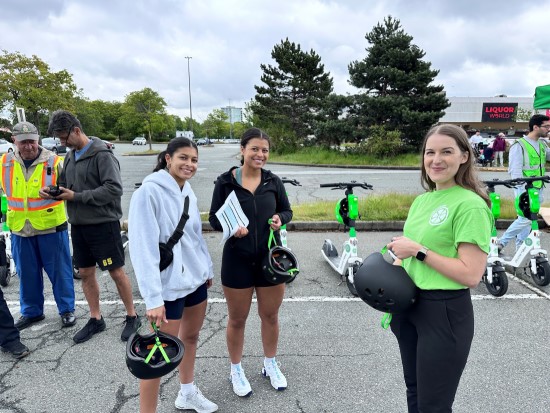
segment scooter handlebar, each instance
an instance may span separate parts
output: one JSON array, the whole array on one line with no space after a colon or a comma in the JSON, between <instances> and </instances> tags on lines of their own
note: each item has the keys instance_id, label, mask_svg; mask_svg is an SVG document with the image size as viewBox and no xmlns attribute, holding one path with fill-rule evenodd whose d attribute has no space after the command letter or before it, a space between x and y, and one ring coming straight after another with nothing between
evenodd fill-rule
<instances>
[{"instance_id":1,"label":"scooter handlebar","mask_svg":"<svg viewBox=\"0 0 550 413\"><path fill-rule=\"evenodd\" d=\"M287 177L282 177L281 179L284 184L288 184L287 183L294 185L292 186L301 186L300 182L299 182L295 179L285 178Z\"/></svg>"},{"instance_id":2,"label":"scooter handlebar","mask_svg":"<svg viewBox=\"0 0 550 413\"><path fill-rule=\"evenodd\" d=\"M548 183L550 183L550 176L538 176L534 177L525 177L507 180L500 180L496 179L489 181L482 181L489 187L493 187L500 185L505 186L509 188L513 188L526 183L541 181Z\"/></svg>"},{"instance_id":3,"label":"scooter handlebar","mask_svg":"<svg viewBox=\"0 0 550 413\"><path fill-rule=\"evenodd\" d=\"M322 188L344 189L350 188L359 187L360 187L367 190L372 190L373 186L364 182L360 183L362 182L351 181L353 182L345 183L332 183L320 184L321 189Z\"/></svg>"}]
</instances>

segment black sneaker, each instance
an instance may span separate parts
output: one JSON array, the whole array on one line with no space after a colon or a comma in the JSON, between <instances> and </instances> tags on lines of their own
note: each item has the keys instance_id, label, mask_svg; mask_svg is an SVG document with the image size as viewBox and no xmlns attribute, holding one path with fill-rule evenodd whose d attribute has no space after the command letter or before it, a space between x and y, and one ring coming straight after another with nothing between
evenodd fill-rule
<instances>
[{"instance_id":1,"label":"black sneaker","mask_svg":"<svg viewBox=\"0 0 550 413\"><path fill-rule=\"evenodd\" d=\"M18 340L14 342L13 342L8 345L3 346L1 347L1 351L5 353L10 353L14 358L19 359L20 359L30 354L30 350L25 345L21 343L22 342Z\"/></svg>"},{"instance_id":2,"label":"black sneaker","mask_svg":"<svg viewBox=\"0 0 550 413\"><path fill-rule=\"evenodd\" d=\"M125 325L123 330L121 334L121 340L123 341L127 341L131 335L139 329L141 325L141 321L139 317L137 315L132 317L127 315L125 320L124 323Z\"/></svg>"},{"instance_id":3,"label":"black sneaker","mask_svg":"<svg viewBox=\"0 0 550 413\"><path fill-rule=\"evenodd\" d=\"M61 315L61 319L62 327L64 328L72 326L76 324L76 318L73 312L68 312Z\"/></svg>"},{"instance_id":4,"label":"black sneaker","mask_svg":"<svg viewBox=\"0 0 550 413\"><path fill-rule=\"evenodd\" d=\"M106 325L104 320L102 316L100 320L94 318L90 318L86 325L79 331L75 335L73 338L73 341L78 344L84 342L88 340L95 334L100 332L105 331Z\"/></svg>"},{"instance_id":5,"label":"black sneaker","mask_svg":"<svg viewBox=\"0 0 550 413\"><path fill-rule=\"evenodd\" d=\"M21 316L17 321L14 326L20 331L28 327L37 322L44 320L45 316L44 317L44 314L34 317L29 317Z\"/></svg>"}]
</instances>

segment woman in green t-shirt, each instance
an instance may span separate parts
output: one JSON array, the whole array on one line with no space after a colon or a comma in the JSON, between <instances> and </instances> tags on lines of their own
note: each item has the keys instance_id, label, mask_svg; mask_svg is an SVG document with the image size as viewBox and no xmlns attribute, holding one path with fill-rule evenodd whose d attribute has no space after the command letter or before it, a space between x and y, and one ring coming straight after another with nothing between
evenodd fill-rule
<instances>
[{"instance_id":1,"label":"woman in green t-shirt","mask_svg":"<svg viewBox=\"0 0 550 413\"><path fill-rule=\"evenodd\" d=\"M404 228L404 235L393 239L388 246L398 258L396 262L404 267L419 289L417 302L407 313L392 315L391 328L399 343L407 393L408 412L451 412L456 391L469 354L474 332L474 317L469 288L477 286L484 272L489 248L492 220L488 198L475 172L474 165L475 159L465 131L457 126L444 124L432 128L425 137L422 146L423 161L421 175L422 186L428 191L417 197L411 206Z\"/></svg>"}]
</instances>

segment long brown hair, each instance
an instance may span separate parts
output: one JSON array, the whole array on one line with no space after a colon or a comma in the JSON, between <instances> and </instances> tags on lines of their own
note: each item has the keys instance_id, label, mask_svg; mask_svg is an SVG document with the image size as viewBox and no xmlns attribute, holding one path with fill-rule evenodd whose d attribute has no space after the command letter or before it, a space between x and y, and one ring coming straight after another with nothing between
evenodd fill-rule
<instances>
[{"instance_id":1,"label":"long brown hair","mask_svg":"<svg viewBox=\"0 0 550 413\"><path fill-rule=\"evenodd\" d=\"M425 168L423 160L428 138L435 134L444 135L454 139L460 151L468 154L468 160L460 165L458 170L455 176L455 180L458 185L470 190L474 192L484 199L488 206L490 206L490 202L487 194L475 170L475 156L465 131L461 127L450 124L435 125L429 130L424 139L421 148L422 165L421 168L421 183L423 188L430 191L435 190L436 184L429 177Z\"/></svg>"}]
</instances>

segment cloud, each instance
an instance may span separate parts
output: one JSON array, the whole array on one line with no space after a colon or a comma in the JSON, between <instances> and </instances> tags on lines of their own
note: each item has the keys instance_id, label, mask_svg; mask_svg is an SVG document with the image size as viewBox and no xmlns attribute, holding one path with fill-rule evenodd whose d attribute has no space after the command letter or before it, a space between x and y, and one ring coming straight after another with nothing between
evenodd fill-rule
<instances>
[{"instance_id":1,"label":"cloud","mask_svg":"<svg viewBox=\"0 0 550 413\"><path fill-rule=\"evenodd\" d=\"M550 83L549 55L544 32L549 1L472 1L402 0L332 1L202 0L115 1L53 0L3 0L0 48L38 56L56 70L67 69L76 83L90 99L123 100L130 92L150 87L166 99L170 112L183 117L189 114L187 55L192 57L189 62L194 119L201 121L214 109L230 104L242 107L255 96L254 85L260 84L260 64L273 64L271 53L274 46L287 37L305 50L314 49L333 78L336 93L354 93L355 89L349 85L348 65L351 61L364 59L368 45L364 35L388 15L400 19L403 29L426 54L425 59L432 63L432 68L440 71L435 83L444 85L449 96L492 96L498 94L513 96L531 96L536 85Z\"/></svg>"}]
</instances>

